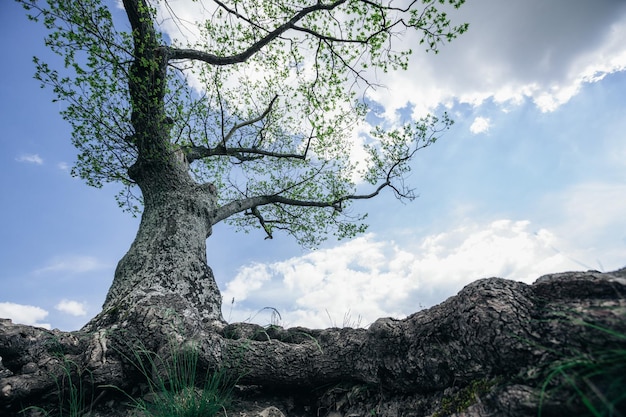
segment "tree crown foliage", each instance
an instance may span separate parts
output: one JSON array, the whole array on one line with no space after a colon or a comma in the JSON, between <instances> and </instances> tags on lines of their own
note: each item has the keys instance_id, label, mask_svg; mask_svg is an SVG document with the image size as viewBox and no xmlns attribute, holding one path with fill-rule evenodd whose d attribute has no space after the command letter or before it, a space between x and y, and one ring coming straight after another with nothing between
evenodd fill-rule
<instances>
[{"instance_id":1,"label":"tree crown foliage","mask_svg":"<svg viewBox=\"0 0 626 417\"><path fill-rule=\"evenodd\" d=\"M213 183L218 191L218 209L214 222L225 220L243 229L262 227L270 238L274 230L285 229L305 245L316 245L329 233L345 238L365 230L364 217L347 210L350 201L372 197L388 187L400 198L413 199L413 193L402 180L410 169L409 163L416 151L435 142L438 133L452 124L446 115L410 122L400 127L376 127L367 135L356 136L355 128L364 122L368 112L367 89L375 87L377 73L407 69L412 50L395 39L414 32L427 51L437 52L440 45L467 31L467 24L452 25L446 11L460 7L465 0L232 0L194 1L198 22L179 17L168 0L123 0L127 21L117 3L92 0L21 0L31 19L43 21L49 32L45 45L63 58L64 68L55 68L35 57L36 78L53 89L57 100L66 103L61 115L72 125L72 140L79 153L72 173L96 188L110 181L120 181L125 187L118 197L120 205L137 212L141 203L136 196L136 181L128 170L139 160L153 158L165 152L182 154L192 176L200 183ZM365 161L355 157L358 152L367 156Z\"/></svg>"}]
</instances>

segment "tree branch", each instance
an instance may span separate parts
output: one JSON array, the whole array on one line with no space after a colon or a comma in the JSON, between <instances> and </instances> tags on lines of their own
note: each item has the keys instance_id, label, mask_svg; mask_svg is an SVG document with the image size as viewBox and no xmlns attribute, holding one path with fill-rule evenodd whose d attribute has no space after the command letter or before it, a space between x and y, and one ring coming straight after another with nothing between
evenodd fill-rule
<instances>
[{"instance_id":1,"label":"tree branch","mask_svg":"<svg viewBox=\"0 0 626 417\"><path fill-rule=\"evenodd\" d=\"M223 132L224 123L221 123L222 129L222 140L220 144L212 148L207 146L197 146L192 143L192 146L183 146L181 149L185 154L187 161L191 163L196 160L213 156L231 156L236 158L242 162L256 160L266 156L279 158L300 159L305 159L310 145L310 138L304 153L284 153L268 151L259 149L254 145L251 147L228 147L227 143L237 131L260 121L267 117L271 111L279 95L275 95L266 108L263 113L253 118L234 125L225 135ZM256 155L254 156L246 156L248 155Z\"/></svg>"},{"instance_id":2,"label":"tree branch","mask_svg":"<svg viewBox=\"0 0 626 417\"><path fill-rule=\"evenodd\" d=\"M266 239L273 239L272 233L270 228L266 225L266 221L265 220L259 211L257 206L251 207L251 211L245 214L252 215L258 218L260 224L267 234L267 235Z\"/></svg>"},{"instance_id":3,"label":"tree branch","mask_svg":"<svg viewBox=\"0 0 626 417\"><path fill-rule=\"evenodd\" d=\"M293 25L293 30L309 34L317 38L328 42L345 43L368 44L374 37L390 30L397 25L401 24L407 26L405 22L401 19L400 19L391 24L387 26L383 26L378 30L371 33L364 39L351 39L339 38L332 36L324 35L317 32L311 29L304 27Z\"/></svg>"},{"instance_id":4,"label":"tree branch","mask_svg":"<svg viewBox=\"0 0 626 417\"><path fill-rule=\"evenodd\" d=\"M222 66L245 62L252 56L264 47L290 29L294 28L295 24L300 21L308 15L318 11L329 10L333 10L348 0L339 0L328 4L323 4L320 0L314 5L302 9L286 22L279 26L238 54L227 56L221 56L193 49L182 49L163 46L167 51L167 57L171 60L184 59L199 60L211 65ZM230 12L241 18L236 12Z\"/></svg>"},{"instance_id":5,"label":"tree branch","mask_svg":"<svg viewBox=\"0 0 626 417\"><path fill-rule=\"evenodd\" d=\"M232 127L228 133L223 137L223 144L225 145L236 131L246 126L253 124L262 120L270 113L274 104L278 97L278 95L275 95L264 112L257 117L243 122L236 125Z\"/></svg>"},{"instance_id":6,"label":"tree branch","mask_svg":"<svg viewBox=\"0 0 626 417\"><path fill-rule=\"evenodd\" d=\"M249 210L256 216L255 209L263 227L267 233L267 228L263 219L258 211L258 207L270 204L304 207L331 208L338 212L343 211L343 202L354 200L362 200L374 198L382 192L387 187L391 188L394 192L397 198L405 198L411 200L415 198L411 190L403 190L394 185L393 180L398 178L397 170L405 163L410 160L417 151L426 147L434 142L433 137L438 130L435 130L419 144L402 156L400 156L382 172L381 178L382 182L370 193L366 194L353 194L345 195L335 199L326 201L320 200L302 200L294 198L285 197L283 194L289 191L291 187L285 188L274 194L250 197L232 201L216 209L212 221L214 225L223 220L235 214ZM315 180L316 174L312 178L304 180L303 182Z\"/></svg>"},{"instance_id":7,"label":"tree branch","mask_svg":"<svg viewBox=\"0 0 626 417\"><path fill-rule=\"evenodd\" d=\"M385 188L392 185L388 180L379 185L372 193L366 194L357 194L344 196L331 201L300 200L286 197L279 194L267 195L246 198L233 201L222 206L217 209L213 218L212 223L214 225L237 213L255 209L258 211L258 207L270 204L277 204L304 207L331 208L339 212L343 211L342 204L344 201L368 199L375 197Z\"/></svg>"},{"instance_id":8,"label":"tree branch","mask_svg":"<svg viewBox=\"0 0 626 417\"><path fill-rule=\"evenodd\" d=\"M221 144L212 148L201 146L184 146L182 149L188 162L190 163L197 160L214 156L230 156L235 158L242 162L257 160L266 157L289 159L299 159L304 160L306 157L306 153L284 153L268 151L260 149L244 147L226 147Z\"/></svg>"}]
</instances>

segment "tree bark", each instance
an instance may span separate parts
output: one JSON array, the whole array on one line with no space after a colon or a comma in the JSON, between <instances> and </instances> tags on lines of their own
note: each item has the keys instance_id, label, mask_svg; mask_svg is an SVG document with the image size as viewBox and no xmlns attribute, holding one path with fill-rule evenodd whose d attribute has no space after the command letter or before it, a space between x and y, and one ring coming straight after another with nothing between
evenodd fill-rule
<instances>
[{"instance_id":1,"label":"tree bark","mask_svg":"<svg viewBox=\"0 0 626 417\"><path fill-rule=\"evenodd\" d=\"M82 331L66 333L13 324L7 320L0 321L0 410L9 416L28 404L44 405L53 403L56 384L70 362L74 371L81 370L86 386L97 395L114 395L107 386L113 385L128 392L145 377L128 361L133 349L147 349L165 357L185 344L197 347L203 366L209 368L224 367L240 377L239 383L276 389L284 395L306 395L311 404L339 409L346 413L353 412L365 403L379 406L395 397L395 406L378 415L414 415L417 406L426 415L436 409L445 392L467 386L478 380L503 380L481 404L507 415L536 415L541 384L540 371L555 361L578 353L591 354L598 350L623 349L626 330L626 268L612 273L568 273L545 276L532 285L495 278L478 280L438 306L414 314L403 320L379 319L367 329L338 329L312 330L301 328L286 329L245 324L200 323L193 312L167 310L173 295L157 295L145 297L99 329L95 320ZM350 387L366 386L370 393L360 405L335 399L328 406L328 387L339 387L351 393ZM576 410L576 404L557 403L557 410ZM602 331L597 328L611 329L612 333Z\"/></svg>"},{"instance_id":2,"label":"tree bark","mask_svg":"<svg viewBox=\"0 0 626 417\"><path fill-rule=\"evenodd\" d=\"M148 186L142 187L145 205L138 233L128 252L120 261L116 269L113 283L107 295L102 312L85 329L95 330L109 322L117 321L136 304L152 305L174 310L179 314L192 317L199 323L222 322L220 293L206 259L206 239L211 233L211 218L216 202L215 187L198 185L190 182L168 189L151 190Z\"/></svg>"}]
</instances>

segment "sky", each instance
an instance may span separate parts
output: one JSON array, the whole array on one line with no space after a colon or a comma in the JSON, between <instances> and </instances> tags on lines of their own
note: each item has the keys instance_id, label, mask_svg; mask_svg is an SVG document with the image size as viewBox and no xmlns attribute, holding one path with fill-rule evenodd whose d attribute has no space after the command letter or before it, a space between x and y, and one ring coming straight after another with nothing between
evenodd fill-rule
<instances>
[{"instance_id":1,"label":"sky","mask_svg":"<svg viewBox=\"0 0 626 417\"><path fill-rule=\"evenodd\" d=\"M226 320L320 328L335 326L366 326L380 317L402 317L440 303L476 279L494 276L531 283L543 274L573 270L612 271L626 264L626 3L616 0L470 0L451 18L470 24L470 30L436 55L415 51L408 71L390 74L380 81L386 86L370 93L379 116L390 120L409 107L415 116L446 110L456 122L435 145L417 153L407 180L420 197L409 203L398 202L389 191L373 200L358 202L354 208L368 214L369 232L348 241L328 241L315 251L305 250L285 234L266 241L262 232L243 234L219 223L207 241L207 257L224 298L223 314ZM116 184L95 190L68 173L77 155L70 142L70 129L58 114L60 106L51 102L52 94L33 79L32 56L48 57L42 27L28 21L18 4L8 1L0 3L0 35L3 41L4 64L0 66L0 314L19 323L76 331L100 311L117 263L133 241L140 221L119 209L114 197L118 190Z\"/></svg>"}]
</instances>

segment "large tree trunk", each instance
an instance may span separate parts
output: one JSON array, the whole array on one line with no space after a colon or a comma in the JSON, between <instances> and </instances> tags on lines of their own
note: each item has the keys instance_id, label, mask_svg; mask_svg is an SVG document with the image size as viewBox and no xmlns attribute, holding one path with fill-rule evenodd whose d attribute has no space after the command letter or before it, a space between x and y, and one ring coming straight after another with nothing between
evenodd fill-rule
<instances>
[{"instance_id":1,"label":"large tree trunk","mask_svg":"<svg viewBox=\"0 0 626 417\"><path fill-rule=\"evenodd\" d=\"M141 190L144 208L138 233L128 252L120 261L116 269L113 283L108 293L101 313L85 326L84 331L96 331L124 321L135 311L150 309L160 317L165 317L166 312L174 311L197 326L222 325L221 296L206 260L206 239L210 235L217 204L217 195L212 184L198 185L190 176L188 163L181 149L170 142L171 121L166 113L165 104L168 59L153 26L151 9L145 1L124 0L124 6L133 31L134 60L130 66L128 82L132 111L131 118L134 134L125 138L136 149L137 159L127 172Z\"/></svg>"},{"instance_id":2,"label":"large tree trunk","mask_svg":"<svg viewBox=\"0 0 626 417\"><path fill-rule=\"evenodd\" d=\"M623 351L626 332L626 269L611 273L566 273L543 277L532 285L495 278L478 280L438 306L417 313L403 320L380 319L367 329L329 329L323 330L266 328L250 324L215 325L210 323L203 324L183 311L168 310L169 296L141 299L100 329L92 322L89 328L78 332L66 333L0 322L0 354L3 364L0 370L0 412L9 415L30 404L49 406L55 402L56 381L62 378L69 362L73 371L80 370L86 387L95 393L94 398L115 398L111 385L140 396L133 389L144 377L127 359L134 349L149 349L164 358L182 345L197 347L203 366L210 368L225 367L241 378L239 383L273 389L274 398L288 415L318 415L332 411L347 415L365 415L374 408L378 415L430 415L450 403L445 399L464 387L472 387L470 399L480 398L471 415L494 415L537 416L541 387L546 374L541 372L556 361L579 356L593 359L596 352ZM581 403L568 397L572 390L562 389L559 395L544 402L544 415L581 415ZM310 408L297 411L293 404L276 398L278 392L283 399L300 397ZM615 381L594 380L595 388L604 389ZM484 391L476 391L476 381L487 386ZM115 408L106 415L119 415L121 409ZM105 408L106 400L96 406Z\"/></svg>"},{"instance_id":3,"label":"large tree trunk","mask_svg":"<svg viewBox=\"0 0 626 417\"><path fill-rule=\"evenodd\" d=\"M120 261L116 269L113 283L107 295L102 313L86 326L86 330L93 330L119 320L137 305L158 306L175 311L179 314L191 318L199 324L223 322L221 311L221 296L206 258L206 239L211 233L211 218L216 206L215 188L210 185L198 185L190 179L183 164L178 168L174 159L168 175L164 175L164 169L152 170L135 168L134 175L140 185L145 205L138 233L128 252Z\"/></svg>"}]
</instances>

